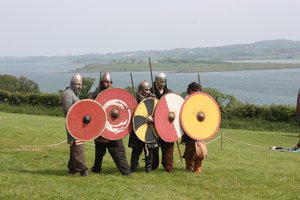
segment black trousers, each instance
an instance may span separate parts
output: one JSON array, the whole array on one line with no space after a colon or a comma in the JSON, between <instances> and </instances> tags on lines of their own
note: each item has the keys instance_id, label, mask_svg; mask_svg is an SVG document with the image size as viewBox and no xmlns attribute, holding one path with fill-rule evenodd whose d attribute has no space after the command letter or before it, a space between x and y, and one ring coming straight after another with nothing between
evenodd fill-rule
<instances>
[{"instance_id":1,"label":"black trousers","mask_svg":"<svg viewBox=\"0 0 300 200\"><path fill-rule=\"evenodd\" d=\"M136 170L140 156L144 149L145 155L145 169L146 171L153 170L157 169L159 165L159 159L158 152L158 148L149 148L145 149L145 147L142 147L138 148L132 148L131 157L131 168L133 171Z\"/></svg>"},{"instance_id":2,"label":"black trousers","mask_svg":"<svg viewBox=\"0 0 300 200\"><path fill-rule=\"evenodd\" d=\"M109 152L112 157L114 162L119 170L122 174L123 175L127 175L131 173L131 171L128 163L126 157L125 148L121 139L120 140L110 141L107 143L102 143L95 140L95 159L93 169L93 171L98 171L99 173L102 169L102 164L103 158L106 153L107 148Z\"/></svg>"}]
</instances>

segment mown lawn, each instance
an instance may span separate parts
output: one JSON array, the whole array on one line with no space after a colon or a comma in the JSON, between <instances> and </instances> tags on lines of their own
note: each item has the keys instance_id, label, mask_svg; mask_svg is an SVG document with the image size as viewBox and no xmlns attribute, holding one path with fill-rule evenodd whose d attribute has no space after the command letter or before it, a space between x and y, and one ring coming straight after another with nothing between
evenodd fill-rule
<instances>
[{"instance_id":1,"label":"mown lawn","mask_svg":"<svg viewBox=\"0 0 300 200\"><path fill-rule=\"evenodd\" d=\"M130 176L121 176L108 153L105 157L102 174L96 174L90 173L88 177L83 178L79 176L71 177L66 175L67 171L66 167L69 153L68 145L64 142L65 136L64 118L21 114L13 114L0 112L0 170L0 199L181 199L289 199L299 199L300 180L299 169L300 153L273 151L267 148L274 146L292 147L298 142L297 133L235 130L231 129L223 129L224 137L222 148L220 138L208 144L209 154L207 160L203 162L203 171L201 175L184 171L184 164L180 162L177 147L174 153L174 158L175 173L167 173L163 171L162 166L155 172L148 174L144 173L143 169L144 163L140 161L141 166L138 172ZM86 158L88 166L92 167L94 156L94 149L93 142L87 142L86 147ZM127 158L129 160L130 151L127 147ZM124 144L127 146L128 138L124 138ZM215 135L215 139L219 136L221 131ZM185 147L181 145L181 153Z\"/></svg>"}]
</instances>

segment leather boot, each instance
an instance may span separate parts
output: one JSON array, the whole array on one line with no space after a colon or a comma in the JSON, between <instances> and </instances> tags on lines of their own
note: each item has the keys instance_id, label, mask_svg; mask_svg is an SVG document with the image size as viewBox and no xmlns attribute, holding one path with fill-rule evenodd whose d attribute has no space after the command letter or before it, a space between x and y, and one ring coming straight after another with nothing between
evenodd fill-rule
<instances>
[{"instance_id":1,"label":"leather boot","mask_svg":"<svg viewBox=\"0 0 300 200\"><path fill-rule=\"evenodd\" d=\"M191 147L190 144L186 144L185 153L184 152L186 167L186 171L193 171L194 165L194 160L192 160L192 153L190 147Z\"/></svg>"},{"instance_id":2,"label":"leather boot","mask_svg":"<svg viewBox=\"0 0 300 200\"><path fill-rule=\"evenodd\" d=\"M197 159L195 160L194 161L194 165L193 172L200 173L202 172L202 159Z\"/></svg>"}]
</instances>

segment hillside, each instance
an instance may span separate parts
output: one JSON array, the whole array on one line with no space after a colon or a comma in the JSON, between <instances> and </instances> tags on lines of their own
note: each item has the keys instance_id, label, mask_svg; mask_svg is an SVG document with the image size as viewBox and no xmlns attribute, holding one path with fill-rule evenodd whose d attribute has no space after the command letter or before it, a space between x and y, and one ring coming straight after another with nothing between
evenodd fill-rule
<instances>
[{"instance_id":1,"label":"hillside","mask_svg":"<svg viewBox=\"0 0 300 200\"><path fill-rule=\"evenodd\" d=\"M283 39L278 39L276 40L269 40L261 41L249 44L237 44L224 46L212 47L184 48L180 48L168 50L153 50L145 51L125 52L101 54L89 54L73 56L74 55L62 56L54 56L50 57L46 56L28 57L17 58L15 57L0 57L0 61L6 61L4 62L15 61L23 62L26 61L62 61L74 63L80 63L84 64L91 63L118 63L122 62L129 63L138 63L147 61L149 57L156 62L166 62L168 63L173 62L177 63L204 62L217 62L229 60L241 60L264 59L300 59L300 41L295 41Z\"/></svg>"}]
</instances>

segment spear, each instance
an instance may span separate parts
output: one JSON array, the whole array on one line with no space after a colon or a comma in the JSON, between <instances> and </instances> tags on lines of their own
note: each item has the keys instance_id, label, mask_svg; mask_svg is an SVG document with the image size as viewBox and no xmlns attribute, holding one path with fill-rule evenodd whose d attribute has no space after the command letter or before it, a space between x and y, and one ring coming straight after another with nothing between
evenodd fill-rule
<instances>
[{"instance_id":1,"label":"spear","mask_svg":"<svg viewBox=\"0 0 300 200\"><path fill-rule=\"evenodd\" d=\"M130 75L132 87L132 93L134 96L135 92L133 80L132 73L130 71Z\"/></svg>"},{"instance_id":2,"label":"spear","mask_svg":"<svg viewBox=\"0 0 300 200\"><path fill-rule=\"evenodd\" d=\"M150 72L150 76L152 84L152 89L154 94L154 85L153 78L152 69L151 60L149 56L149 62Z\"/></svg>"},{"instance_id":3,"label":"spear","mask_svg":"<svg viewBox=\"0 0 300 200\"><path fill-rule=\"evenodd\" d=\"M150 74L152 85L153 93L155 93L154 88L154 84L152 70L151 60L149 56L149 62L150 70ZM180 159L181 163L182 161L181 153L178 141L176 141L177 146L179 154Z\"/></svg>"},{"instance_id":4,"label":"spear","mask_svg":"<svg viewBox=\"0 0 300 200\"><path fill-rule=\"evenodd\" d=\"M201 86L200 76L198 72L198 82Z\"/></svg>"}]
</instances>

